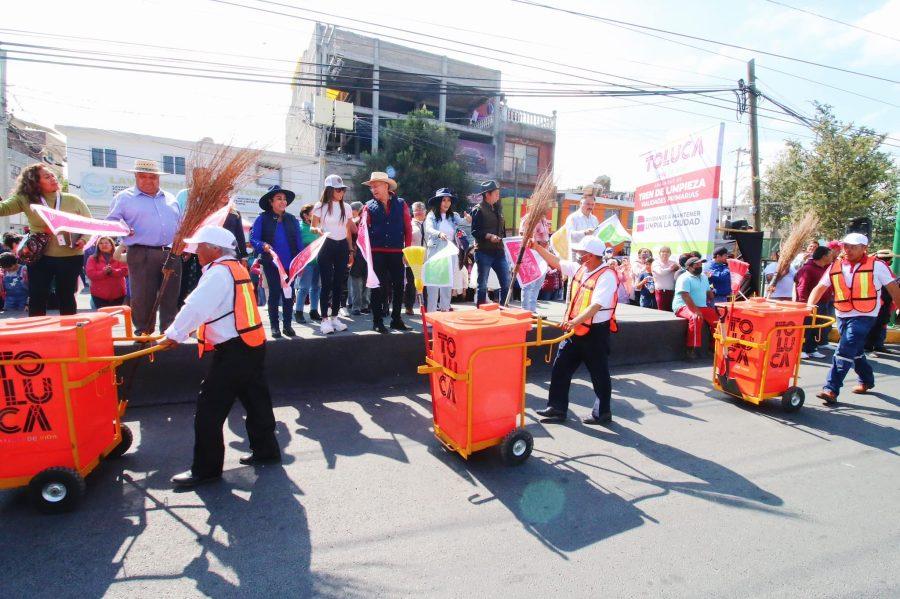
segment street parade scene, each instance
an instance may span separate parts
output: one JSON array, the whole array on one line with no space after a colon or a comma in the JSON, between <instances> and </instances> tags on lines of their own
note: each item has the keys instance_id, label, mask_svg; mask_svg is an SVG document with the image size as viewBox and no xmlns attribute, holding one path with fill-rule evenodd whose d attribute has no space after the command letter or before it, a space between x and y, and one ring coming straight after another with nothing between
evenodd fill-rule
<instances>
[{"instance_id":1,"label":"street parade scene","mask_svg":"<svg viewBox=\"0 0 900 599\"><path fill-rule=\"evenodd\" d=\"M759 0L743 5L510 0L439 8L400 0L388 4L211 0L51 3L41 15L18 1L4 7L0 39L0 275L0 545L4 555L0 597L535 597L900 597L900 121L898 0L805 3Z\"/></svg>"}]
</instances>

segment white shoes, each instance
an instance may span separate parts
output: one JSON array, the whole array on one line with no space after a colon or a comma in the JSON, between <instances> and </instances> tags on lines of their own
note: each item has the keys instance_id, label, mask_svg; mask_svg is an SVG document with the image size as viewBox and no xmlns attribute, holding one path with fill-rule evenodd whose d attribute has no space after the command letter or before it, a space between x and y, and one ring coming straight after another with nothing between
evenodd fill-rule
<instances>
[{"instance_id":1,"label":"white shoes","mask_svg":"<svg viewBox=\"0 0 900 599\"><path fill-rule=\"evenodd\" d=\"M827 357L826 356L826 355L821 353L818 351L814 351L813 353L809 354L809 357L818 359Z\"/></svg>"},{"instance_id":2,"label":"white shoes","mask_svg":"<svg viewBox=\"0 0 900 599\"><path fill-rule=\"evenodd\" d=\"M334 332L334 327L333 327L331 319L327 318L328 317L323 317L320 326L320 332L323 334L330 334Z\"/></svg>"},{"instance_id":3,"label":"white shoes","mask_svg":"<svg viewBox=\"0 0 900 599\"><path fill-rule=\"evenodd\" d=\"M340 321L338 317L331 317L331 325L334 331L341 332L347 330L347 325Z\"/></svg>"}]
</instances>

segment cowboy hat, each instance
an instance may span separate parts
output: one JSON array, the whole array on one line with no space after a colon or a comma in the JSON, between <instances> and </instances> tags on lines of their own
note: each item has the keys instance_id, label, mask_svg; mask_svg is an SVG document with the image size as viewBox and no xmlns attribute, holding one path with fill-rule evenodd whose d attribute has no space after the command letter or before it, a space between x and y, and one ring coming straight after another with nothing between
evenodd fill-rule
<instances>
[{"instance_id":1,"label":"cowboy hat","mask_svg":"<svg viewBox=\"0 0 900 599\"><path fill-rule=\"evenodd\" d=\"M479 194L483 195L494 190L500 189L497 182L493 180L489 180L481 183L480 187Z\"/></svg>"},{"instance_id":2,"label":"cowboy hat","mask_svg":"<svg viewBox=\"0 0 900 599\"><path fill-rule=\"evenodd\" d=\"M375 171L377 172L372 172L369 180L361 183L366 186L370 186L374 182L381 182L388 183L390 191L395 191L397 188L397 184L395 180L391 178L384 172L379 172Z\"/></svg>"},{"instance_id":3,"label":"cowboy hat","mask_svg":"<svg viewBox=\"0 0 900 599\"><path fill-rule=\"evenodd\" d=\"M898 256L888 249L881 249L874 253L875 258L883 259L887 259L896 257Z\"/></svg>"},{"instance_id":4,"label":"cowboy hat","mask_svg":"<svg viewBox=\"0 0 900 599\"><path fill-rule=\"evenodd\" d=\"M442 198L448 197L455 201L457 197L451 188L440 188L435 192L434 196L427 201L428 207L434 207L440 203L444 199Z\"/></svg>"},{"instance_id":5,"label":"cowboy hat","mask_svg":"<svg viewBox=\"0 0 900 599\"><path fill-rule=\"evenodd\" d=\"M136 173L143 173L160 175L167 174L163 171L159 170L159 166L158 162L154 160L135 159L133 169L125 169L129 172Z\"/></svg>"},{"instance_id":6,"label":"cowboy hat","mask_svg":"<svg viewBox=\"0 0 900 599\"><path fill-rule=\"evenodd\" d=\"M269 187L268 191L260 198L258 204L261 209L265 211L271 209L271 200L277 193L281 193L285 195L288 206L292 203L295 198L295 193L289 190L281 188L278 184Z\"/></svg>"}]
</instances>

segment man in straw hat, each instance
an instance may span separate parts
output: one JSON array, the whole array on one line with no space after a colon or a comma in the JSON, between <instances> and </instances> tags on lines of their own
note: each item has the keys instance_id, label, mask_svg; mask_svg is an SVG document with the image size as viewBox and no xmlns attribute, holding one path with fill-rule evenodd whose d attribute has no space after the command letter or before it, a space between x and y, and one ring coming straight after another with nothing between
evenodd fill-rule
<instances>
[{"instance_id":1,"label":"man in straw hat","mask_svg":"<svg viewBox=\"0 0 900 599\"><path fill-rule=\"evenodd\" d=\"M852 392L863 395L875 386L874 374L864 352L865 340L876 323L876 319L882 304L881 291L884 287L894 302L900 304L900 289L889 268L874 256L867 256L868 238L860 233L849 233L841 242L843 257L834 262L807 299L807 306L814 307L829 287L834 290L834 306L837 318L840 338L824 388L817 396L827 405L835 405L845 377L852 367L858 375L858 384Z\"/></svg>"},{"instance_id":2,"label":"man in straw hat","mask_svg":"<svg viewBox=\"0 0 900 599\"><path fill-rule=\"evenodd\" d=\"M114 199L107 220L122 220L131 228L131 234L124 238L129 275L132 316L137 334L151 334L155 331L156 317L153 307L163 279L162 270L167 261L182 213L173 195L160 189L160 175L165 174L160 170L156 161L137 159L132 170L136 184L119 192ZM181 260L172 259L168 265L173 271L159 303L160 330L166 329L175 317L180 289Z\"/></svg>"},{"instance_id":3,"label":"man in straw hat","mask_svg":"<svg viewBox=\"0 0 900 599\"><path fill-rule=\"evenodd\" d=\"M615 315L617 300L618 276L615 271L604 259L605 244L596 236L587 236L573 249L579 257L579 262L561 259L533 240L529 243L553 269L557 269L572 281L568 305L562 328L567 331L574 331L574 335L561 343L552 367L547 407L536 412L544 418L543 422L564 422L567 416L571 378L583 362L588 368L596 397L590 417L582 419L585 424L600 425L611 421L611 378L608 367L609 335L617 330Z\"/></svg>"},{"instance_id":4,"label":"man in straw hat","mask_svg":"<svg viewBox=\"0 0 900 599\"><path fill-rule=\"evenodd\" d=\"M505 254L502 240L505 235L505 224L500 202L500 189L495 180L490 180L481 183L480 193L483 201L475 207L472 213L472 235L475 240L475 261L478 273L476 303L478 305L486 302L489 276L492 269L497 276L500 287L500 301L505 300L509 287L510 267Z\"/></svg>"},{"instance_id":5,"label":"man in straw hat","mask_svg":"<svg viewBox=\"0 0 900 599\"><path fill-rule=\"evenodd\" d=\"M369 180L362 184L368 186L373 197L365 205L374 271L379 281L379 287L374 289L372 295L373 329L381 333L389 333L383 322L385 316L387 293L390 288L392 306L390 328L395 330L404 331L409 329L401 318L405 275L402 250L412 243L412 230L410 210L405 201L396 195L397 183L384 172L372 172Z\"/></svg>"},{"instance_id":6,"label":"man in straw hat","mask_svg":"<svg viewBox=\"0 0 900 599\"><path fill-rule=\"evenodd\" d=\"M240 400L246 412L246 426L251 453L239 459L241 464L250 465L281 462L281 455L275 434L275 420L268 386L264 376L265 334L248 272L236 255L236 239L229 230L217 226L205 226L184 242L197 244L197 255L204 272L197 286L186 299L184 305L172 324L166 329L160 345L171 346L185 342L195 329L201 352L214 350L213 359L208 373L201 384L194 420L195 442L191 469L172 478L173 486L185 488L220 479L223 470L224 452L223 426L236 397Z\"/></svg>"}]
</instances>

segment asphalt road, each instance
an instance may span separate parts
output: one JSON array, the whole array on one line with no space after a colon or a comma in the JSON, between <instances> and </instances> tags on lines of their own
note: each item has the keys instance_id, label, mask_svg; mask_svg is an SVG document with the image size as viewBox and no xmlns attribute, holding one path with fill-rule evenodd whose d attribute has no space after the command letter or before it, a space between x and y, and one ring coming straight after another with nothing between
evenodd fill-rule
<instances>
[{"instance_id":1,"label":"asphalt road","mask_svg":"<svg viewBox=\"0 0 900 599\"><path fill-rule=\"evenodd\" d=\"M520 468L505 468L491 449L466 461L442 450L430 432L430 402L426 387L310 390L299 381L294 390L276 390L278 434L287 458L284 466L240 467L236 459L246 449L239 407L229 422L225 480L181 494L169 489L168 478L187 467L192 444L191 404L133 408L126 418L137 433L136 447L120 461L107 463L89 477L87 498L78 512L53 518L35 514L20 491L0 492L0 597L249 597L253 596L330 597L503 597L526 596L615 597L900 597L900 361L876 358L877 388L868 396L845 395L839 408L825 408L813 396L825 375L825 364L804 364L801 381L809 393L806 407L788 416L775 404L754 407L710 391L707 367L677 363L615 371L614 424L606 428L587 428L573 419L565 425L540 425L530 412L528 427L536 436L534 456ZM546 371L534 371L529 379L529 408L543 407L547 384ZM581 378L573 387L573 415L587 415L591 401L590 386Z\"/></svg>"}]
</instances>

